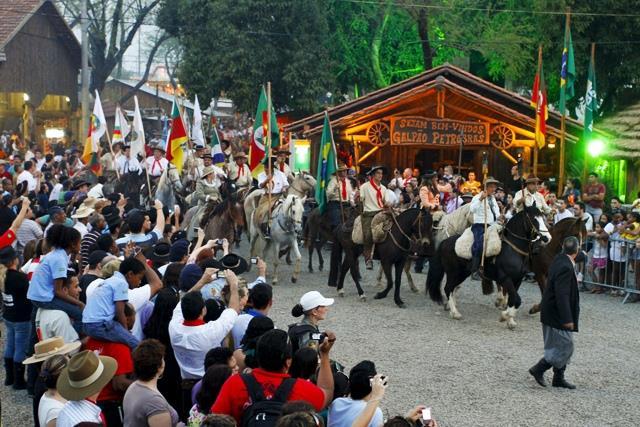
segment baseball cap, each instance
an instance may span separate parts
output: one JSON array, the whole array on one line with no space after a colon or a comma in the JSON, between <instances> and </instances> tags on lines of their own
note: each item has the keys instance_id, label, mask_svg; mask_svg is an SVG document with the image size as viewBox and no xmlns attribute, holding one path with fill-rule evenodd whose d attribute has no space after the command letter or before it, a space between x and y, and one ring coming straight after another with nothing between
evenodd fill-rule
<instances>
[{"instance_id":1,"label":"baseball cap","mask_svg":"<svg viewBox=\"0 0 640 427\"><path fill-rule=\"evenodd\" d=\"M181 259L188 254L189 246L189 242L185 239L181 239L174 242L171 246L169 256L169 262L177 262L181 260Z\"/></svg>"},{"instance_id":2,"label":"baseball cap","mask_svg":"<svg viewBox=\"0 0 640 427\"><path fill-rule=\"evenodd\" d=\"M311 291L304 294L301 298L299 303L302 307L303 311L308 311L320 306L331 306L334 302L334 298L325 298L320 292L316 291Z\"/></svg>"}]
</instances>

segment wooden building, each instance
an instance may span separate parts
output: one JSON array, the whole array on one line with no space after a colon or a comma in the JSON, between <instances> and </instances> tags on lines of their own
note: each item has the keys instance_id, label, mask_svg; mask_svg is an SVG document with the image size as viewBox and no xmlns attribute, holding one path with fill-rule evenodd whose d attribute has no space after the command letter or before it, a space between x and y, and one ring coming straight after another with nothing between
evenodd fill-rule
<instances>
[{"instance_id":1,"label":"wooden building","mask_svg":"<svg viewBox=\"0 0 640 427\"><path fill-rule=\"evenodd\" d=\"M81 63L81 48L76 38L51 0L14 0L9 2L4 2L0 10L0 130L7 130L11 129L24 135L25 139L41 143L46 140L47 130L56 129L55 134L64 133L67 139L78 131L78 76Z\"/></svg>"},{"instance_id":2,"label":"wooden building","mask_svg":"<svg viewBox=\"0 0 640 427\"><path fill-rule=\"evenodd\" d=\"M394 168L419 167L422 172L449 164L457 168L460 157L463 174L471 170L482 174L484 158L488 167L487 173L503 180L508 178L511 167L522 156L525 173L533 168L535 117L529 99L486 81L452 65L446 64L343 104L328 109L336 143L341 149L353 152L355 167L362 169L378 163ZM560 114L550 112L547 124L547 145L539 150L538 174L543 178L558 174L558 154L560 131ZM324 119L324 111L284 126L284 130L299 138L311 139L313 148L318 146ZM566 145L575 145L582 133L582 123L571 119L566 119ZM311 151L316 156L317 148Z\"/></svg>"}]
</instances>

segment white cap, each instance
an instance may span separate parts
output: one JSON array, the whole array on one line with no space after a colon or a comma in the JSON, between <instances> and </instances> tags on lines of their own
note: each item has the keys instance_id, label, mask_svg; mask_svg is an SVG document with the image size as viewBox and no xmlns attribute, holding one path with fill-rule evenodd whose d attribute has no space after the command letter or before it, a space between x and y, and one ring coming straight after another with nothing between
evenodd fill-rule
<instances>
[{"instance_id":1,"label":"white cap","mask_svg":"<svg viewBox=\"0 0 640 427\"><path fill-rule=\"evenodd\" d=\"M327 298L323 297L321 293L317 291L311 291L306 293L302 296L300 300L300 304L305 312L313 309L320 306L331 306L334 302L334 298Z\"/></svg>"}]
</instances>

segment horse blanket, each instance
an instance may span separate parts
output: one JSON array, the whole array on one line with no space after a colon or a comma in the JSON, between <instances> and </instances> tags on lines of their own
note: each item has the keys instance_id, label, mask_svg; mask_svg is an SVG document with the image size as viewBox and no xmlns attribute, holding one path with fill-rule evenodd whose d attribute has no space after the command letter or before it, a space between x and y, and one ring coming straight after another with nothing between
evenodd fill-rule
<instances>
[{"instance_id":1,"label":"horse blanket","mask_svg":"<svg viewBox=\"0 0 640 427\"><path fill-rule=\"evenodd\" d=\"M503 226L499 224L490 225L487 230L486 242L487 246L485 252L485 258L496 256L500 253L502 243L500 235ZM471 227L468 227L459 238L455 241L455 252L458 257L469 260L472 259L472 247L474 239Z\"/></svg>"}]
</instances>

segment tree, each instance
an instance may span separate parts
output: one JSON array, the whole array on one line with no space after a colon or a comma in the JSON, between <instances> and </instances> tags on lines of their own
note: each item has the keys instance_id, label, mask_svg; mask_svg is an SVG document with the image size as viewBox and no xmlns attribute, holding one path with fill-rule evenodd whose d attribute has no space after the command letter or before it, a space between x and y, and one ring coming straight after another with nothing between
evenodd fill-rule
<instances>
[{"instance_id":1,"label":"tree","mask_svg":"<svg viewBox=\"0 0 640 427\"><path fill-rule=\"evenodd\" d=\"M110 1L98 0L87 0L89 24L88 34L89 42L89 54L92 70L90 86L90 92L96 90L101 91L110 75L117 69L122 73L122 62L124 54L131 45L145 23L150 23L154 19L160 0L114 0ZM57 0L64 14L70 16L69 24L72 28L81 23L81 8L83 0ZM168 35L158 34L154 39L149 53L148 68L153 60L155 53L161 44L168 39ZM149 76L147 71L144 76Z\"/></svg>"}]
</instances>

